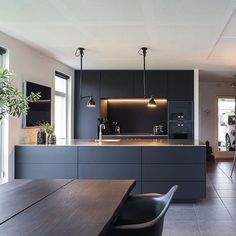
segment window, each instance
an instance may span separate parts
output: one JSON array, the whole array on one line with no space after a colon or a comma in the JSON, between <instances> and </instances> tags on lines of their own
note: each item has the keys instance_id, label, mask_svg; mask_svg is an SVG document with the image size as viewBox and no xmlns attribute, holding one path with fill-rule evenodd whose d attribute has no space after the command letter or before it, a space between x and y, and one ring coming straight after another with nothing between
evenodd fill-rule
<instances>
[{"instance_id":1,"label":"window","mask_svg":"<svg viewBox=\"0 0 236 236\"><path fill-rule=\"evenodd\" d=\"M55 105L54 115L55 125L55 133L58 139L59 138L67 138L68 136L68 84L69 76L66 75L56 71L55 76L55 99L54 97Z\"/></svg>"},{"instance_id":2,"label":"window","mask_svg":"<svg viewBox=\"0 0 236 236\"><path fill-rule=\"evenodd\" d=\"M4 182L3 181L4 175L4 150L5 152L4 145L4 124L3 120L0 124L0 183ZM6 49L5 49L1 47L0 48L0 67L2 67L6 66L5 59Z\"/></svg>"},{"instance_id":3,"label":"window","mask_svg":"<svg viewBox=\"0 0 236 236\"><path fill-rule=\"evenodd\" d=\"M235 99L232 97L228 97L222 98L218 98L218 150L221 151L234 151L235 141Z\"/></svg>"}]
</instances>

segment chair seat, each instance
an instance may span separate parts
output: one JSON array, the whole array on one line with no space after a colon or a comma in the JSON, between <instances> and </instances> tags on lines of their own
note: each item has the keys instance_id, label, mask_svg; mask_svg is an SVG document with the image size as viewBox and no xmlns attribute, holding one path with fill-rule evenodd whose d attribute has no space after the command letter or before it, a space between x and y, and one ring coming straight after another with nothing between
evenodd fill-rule
<instances>
[{"instance_id":1,"label":"chair seat","mask_svg":"<svg viewBox=\"0 0 236 236\"><path fill-rule=\"evenodd\" d=\"M108 233L109 236L127 236L125 235L133 236L131 235L140 236L158 236L162 235L164 218L166 212L170 204L174 194L177 189L177 184L169 190L169 192L164 195L159 194L155 193L141 194L130 196L127 200L118 217L115 223Z\"/></svg>"}]
</instances>

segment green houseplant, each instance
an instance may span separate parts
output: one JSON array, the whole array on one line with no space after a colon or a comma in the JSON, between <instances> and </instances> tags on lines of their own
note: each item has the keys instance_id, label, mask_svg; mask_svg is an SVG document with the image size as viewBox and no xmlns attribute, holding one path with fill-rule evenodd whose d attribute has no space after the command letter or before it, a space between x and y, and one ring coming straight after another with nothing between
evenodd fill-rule
<instances>
[{"instance_id":1,"label":"green houseplant","mask_svg":"<svg viewBox=\"0 0 236 236\"><path fill-rule=\"evenodd\" d=\"M45 131L47 135L47 143L50 144L56 144L56 136L54 134L54 126L50 124L47 122L45 123L44 123L41 125Z\"/></svg>"},{"instance_id":2,"label":"green houseplant","mask_svg":"<svg viewBox=\"0 0 236 236\"><path fill-rule=\"evenodd\" d=\"M40 97L40 93L32 93L28 96L26 96L16 88L14 86L11 79L12 75L8 70L2 67L0 67L0 121L2 121L7 114L14 116L20 117L20 115L25 114L26 114L29 108L28 104L31 102L38 100Z\"/></svg>"}]
</instances>

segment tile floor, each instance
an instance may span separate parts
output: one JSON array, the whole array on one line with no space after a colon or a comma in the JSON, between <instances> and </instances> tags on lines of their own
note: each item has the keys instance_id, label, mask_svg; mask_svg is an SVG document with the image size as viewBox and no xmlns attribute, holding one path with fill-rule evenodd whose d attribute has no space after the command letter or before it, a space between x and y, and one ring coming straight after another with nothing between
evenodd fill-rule
<instances>
[{"instance_id":1,"label":"tile floor","mask_svg":"<svg viewBox=\"0 0 236 236\"><path fill-rule=\"evenodd\" d=\"M230 177L230 173L232 164L232 160L229 161L221 161L213 163L208 163L207 174L207 198L194 203L174 203L170 206L165 219L163 236L236 236L236 168L232 180Z\"/></svg>"}]
</instances>

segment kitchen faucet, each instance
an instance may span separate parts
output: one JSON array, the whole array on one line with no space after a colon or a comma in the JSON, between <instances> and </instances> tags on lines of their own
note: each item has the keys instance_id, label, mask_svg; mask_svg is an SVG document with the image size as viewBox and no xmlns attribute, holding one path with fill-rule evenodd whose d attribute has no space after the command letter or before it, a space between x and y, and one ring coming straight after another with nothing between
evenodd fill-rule
<instances>
[{"instance_id":1,"label":"kitchen faucet","mask_svg":"<svg viewBox=\"0 0 236 236\"><path fill-rule=\"evenodd\" d=\"M105 129L105 125L104 124L100 124L99 127L99 143L103 142L102 141L102 129Z\"/></svg>"}]
</instances>

